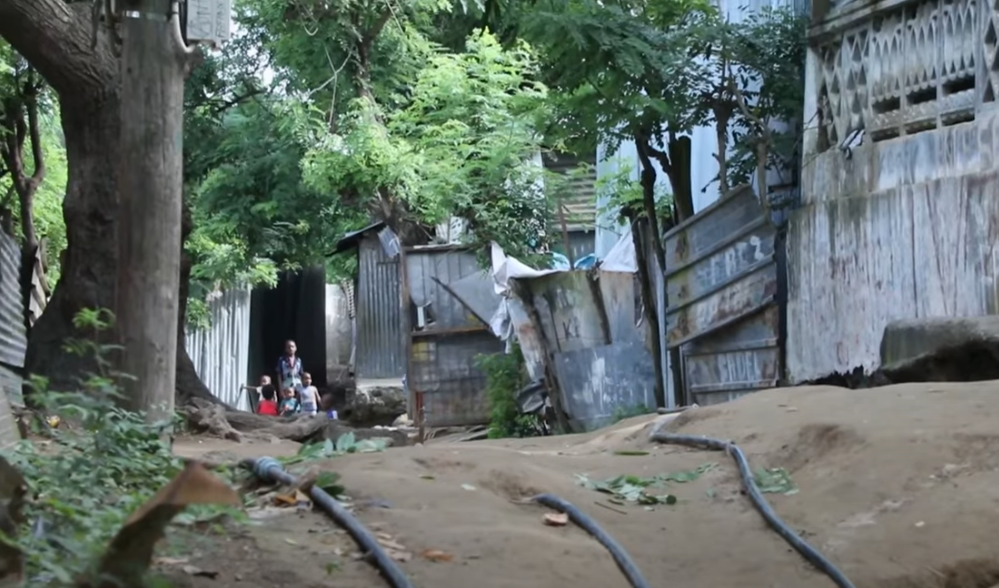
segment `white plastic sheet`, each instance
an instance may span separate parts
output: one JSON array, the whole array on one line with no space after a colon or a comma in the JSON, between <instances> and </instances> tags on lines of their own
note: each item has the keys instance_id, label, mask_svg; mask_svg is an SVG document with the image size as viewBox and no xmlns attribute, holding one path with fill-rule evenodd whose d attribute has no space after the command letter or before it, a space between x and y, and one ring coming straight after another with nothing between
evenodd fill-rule
<instances>
[{"instance_id":1,"label":"white plastic sheet","mask_svg":"<svg viewBox=\"0 0 999 588\"><path fill-rule=\"evenodd\" d=\"M630 227L620 238L600 264L599 268L604 271L633 273L637 271L636 254Z\"/></svg>"}]
</instances>

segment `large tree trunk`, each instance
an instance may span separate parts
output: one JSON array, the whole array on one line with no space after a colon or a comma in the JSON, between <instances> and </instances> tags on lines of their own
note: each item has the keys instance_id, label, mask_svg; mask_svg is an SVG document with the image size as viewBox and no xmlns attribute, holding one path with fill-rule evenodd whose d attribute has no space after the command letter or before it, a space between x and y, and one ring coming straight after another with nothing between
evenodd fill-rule
<instances>
[{"instance_id":1,"label":"large tree trunk","mask_svg":"<svg viewBox=\"0 0 999 588\"><path fill-rule=\"evenodd\" d=\"M72 326L72 318L82 308L114 308L117 250L117 166L119 129L119 93L116 86L105 92L79 96L60 96L69 170L69 178L64 205L64 213L68 243L61 278L45 311L31 331L25 367L29 373L47 376L54 389L73 389L81 375L95 368L91 358L83 358L67 354L64 349L65 339L80 336Z\"/></svg>"},{"instance_id":2,"label":"large tree trunk","mask_svg":"<svg viewBox=\"0 0 999 588\"><path fill-rule=\"evenodd\" d=\"M64 253L61 278L45 311L33 328L29 340L26 367L28 373L47 376L53 389L72 389L78 386L77 379L95 367L92 360L68 355L63 347L66 338L82 336L72 326L72 318L82 308L114 308L117 265L118 179L121 89L117 59L113 56L105 34L101 35L96 49L91 49L90 3L67 4L59 0L0 0L0 35L30 62L54 89L59 97L69 165L68 182L64 207L68 246ZM197 376L184 348L177 346L177 394L179 401L194 397L212 398Z\"/></svg>"},{"instance_id":3,"label":"large tree trunk","mask_svg":"<svg viewBox=\"0 0 999 588\"><path fill-rule=\"evenodd\" d=\"M160 0L125 0L122 7L126 13L138 12L143 18L123 18L123 48L121 62L122 93L119 210L120 217L117 297L116 302L118 339L123 348L119 363L120 372L133 376L122 381L126 406L135 411L145 411L154 422L173 415L177 357L183 170L182 142L184 81L191 55L182 39L176 16L165 22L150 18L167 5Z\"/></svg>"}]
</instances>

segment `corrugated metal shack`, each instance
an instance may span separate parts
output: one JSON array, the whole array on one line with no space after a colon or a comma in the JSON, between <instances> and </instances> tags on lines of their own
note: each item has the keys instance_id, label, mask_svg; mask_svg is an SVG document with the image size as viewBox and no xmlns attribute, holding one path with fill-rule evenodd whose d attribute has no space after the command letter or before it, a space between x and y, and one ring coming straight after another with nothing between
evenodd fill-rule
<instances>
[{"instance_id":1,"label":"corrugated metal shack","mask_svg":"<svg viewBox=\"0 0 999 588\"><path fill-rule=\"evenodd\" d=\"M553 273L539 277L513 279L513 291L524 307L531 324L526 325L516 312L510 312L526 358L548 362L556 377L560 393L561 408L568 417L570 426L575 431L589 430L608 424L619 410L631 410L637 407L655 408L655 373L651 354L646 340L648 331L642 325L642 313L635 273L578 270ZM528 365L532 375L542 370L542 366ZM544 348L540 353L530 347L538 344Z\"/></svg>"},{"instance_id":2,"label":"corrugated metal shack","mask_svg":"<svg viewBox=\"0 0 999 588\"><path fill-rule=\"evenodd\" d=\"M346 235L339 241L333 254L344 252L356 248L358 256L358 272L355 309L356 331L355 374L357 381L380 379L401 379L406 370L406 327L403 322L401 286L400 255L397 237L383 223L379 222Z\"/></svg>"},{"instance_id":3,"label":"corrugated metal shack","mask_svg":"<svg viewBox=\"0 0 999 588\"><path fill-rule=\"evenodd\" d=\"M489 317L480 317L468 309L452 292L448 285L459 283L465 286L491 288L492 283L487 273L481 270L472 251L455 245L430 245L404 248L405 268L404 299L408 299L409 353L407 380L411 392L410 405L414 418L422 405L423 423L427 426L448 426L482 424L488 422L489 416L485 374L475 367L475 356L502 352L504 344L492 334L486 322Z\"/></svg>"}]
</instances>

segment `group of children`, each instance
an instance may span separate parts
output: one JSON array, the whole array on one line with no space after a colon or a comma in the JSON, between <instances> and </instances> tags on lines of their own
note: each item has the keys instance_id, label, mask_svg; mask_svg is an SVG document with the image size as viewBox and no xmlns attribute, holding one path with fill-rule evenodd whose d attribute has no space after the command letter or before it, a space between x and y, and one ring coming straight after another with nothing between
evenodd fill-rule
<instances>
[{"instance_id":1,"label":"group of children","mask_svg":"<svg viewBox=\"0 0 999 588\"><path fill-rule=\"evenodd\" d=\"M285 346L285 354L279 359L277 371L280 382L280 399L277 398L277 391L268 375L261 376L260 385L255 389L258 393L258 414L270 416L289 416L300 414L315 416L321 407L321 397L316 387L312 385L311 375L303 371L301 359L296 356L296 344L289 340Z\"/></svg>"},{"instance_id":2,"label":"group of children","mask_svg":"<svg viewBox=\"0 0 999 588\"><path fill-rule=\"evenodd\" d=\"M288 387L281 391L280 399L277 395L277 391L269 376L265 375L261 377L260 384L256 389L258 393L258 404L257 413L266 416L290 416L298 414L313 416L317 414L321 402L317 388L311 385L311 376L307 372L302 374L302 385L297 387Z\"/></svg>"}]
</instances>

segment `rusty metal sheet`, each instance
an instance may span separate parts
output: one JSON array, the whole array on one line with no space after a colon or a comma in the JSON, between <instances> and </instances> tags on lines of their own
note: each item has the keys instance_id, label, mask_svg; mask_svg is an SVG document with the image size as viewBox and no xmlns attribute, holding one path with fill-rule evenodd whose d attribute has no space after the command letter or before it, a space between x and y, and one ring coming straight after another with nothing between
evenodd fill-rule
<instances>
[{"instance_id":1,"label":"rusty metal sheet","mask_svg":"<svg viewBox=\"0 0 999 588\"><path fill-rule=\"evenodd\" d=\"M563 404L575 432L591 430L611 423L615 414L621 410L633 410L636 406L655 407L655 372L651 355L641 342L632 341L564 352L554 353L554 363L562 392Z\"/></svg>"},{"instance_id":2,"label":"rusty metal sheet","mask_svg":"<svg viewBox=\"0 0 999 588\"><path fill-rule=\"evenodd\" d=\"M602 318L601 303L596 297L600 291L593 287L588 273L584 271L565 271L530 279L530 288L534 298L534 303L540 315L546 341L553 345L553 351L568 351L593 347L608 343L604 330L604 318Z\"/></svg>"},{"instance_id":3,"label":"rusty metal sheet","mask_svg":"<svg viewBox=\"0 0 999 588\"><path fill-rule=\"evenodd\" d=\"M610 339L611 343L631 341L644 341L643 330L639 326L643 317L641 304L640 289L636 282L636 273L598 271L597 276L601 297L607 317L610 331Z\"/></svg>"},{"instance_id":4,"label":"rusty metal sheet","mask_svg":"<svg viewBox=\"0 0 999 588\"><path fill-rule=\"evenodd\" d=\"M771 262L755 268L746 275L724 287L711 292L701 298L679 303L670 307L667 315L668 327L668 347L673 348L686 342L711 333L739 320L747 315L757 312L774 302L777 289L777 265Z\"/></svg>"},{"instance_id":5,"label":"rusty metal sheet","mask_svg":"<svg viewBox=\"0 0 999 588\"><path fill-rule=\"evenodd\" d=\"M508 310L525 363L531 381L537 381L543 379L545 366L544 357L544 347L541 339L541 335L521 302L516 299L511 299L507 301Z\"/></svg>"},{"instance_id":6,"label":"rusty metal sheet","mask_svg":"<svg viewBox=\"0 0 999 588\"><path fill-rule=\"evenodd\" d=\"M718 329L762 308L773 301L777 288L777 273L774 251L775 228L765 217L751 189L739 189L668 233L665 242L668 260L666 277L669 306L667 313L668 346L672 348Z\"/></svg>"},{"instance_id":7,"label":"rusty metal sheet","mask_svg":"<svg viewBox=\"0 0 999 588\"><path fill-rule=\"evenodd\" d=\"M486 376L476 366L476 356L503 352L503 344L489 332L456 335L440 335L415 338L411 346L411 361L407 383L412 390L423 393L425 421L426 426L460 426L481 424L489 421L489 408L486 393Z\"/></svg>"},{"instance_id":8,"label":"rusty metal sheet","mask_svg":"<svg viewBox=\"0 0 999 588\"><path fill-rule=\"evenodd\" d=\"M411 334L410 355L407 383L414 392L422 393L426 426L459 426L488 423L489 406L485 393L486 383L485 375L476 366L476 356L503 352L504 345L467 306L442 284L459 283L465 278L483 276L473 252L462 247L411 247L405 254L408 291L413 304L424 309L424 315L429 322L420 330L415 323Z\"/></svg>"},{"instance_id":9,"label":"rusty metal sheet","mask_svg":"<svg viewBox=\"0 0 999 588\"><path fill-rule=\"evenodd\" d=\"M409 293L414 305L425 309L427 320L432 320L434 324L426 326L426 330L464 328L484 325L482 321L457 298L440 284L450 284L482 272L472 251L459 248L443 248L437 246L423 248L419 247L408 249L406 255L406 278L409 284Z\"/></svg>"},{"instance_id":10,"label":"rusty metal sheet","mask_svg":"<svg viewBox=\"0 0 999 588\"><path fill-rule=\"evenodd\" d=\"M685 377L688 393L693 397L692 401L703 406L731 400L748 392L777 386L780 375L780 360L778 332L780 316L778 306L772 305L766 309L714 334L692 341L682 347Z\"/></svg>"},{"instance_id":11,"label":"rusty metal sheet","mask_svg":"<svg viewBox=\"0 0 999 588\"><path fill-rule=\"evenodd\" d=\"M687 401L704 405L727 401L754 390L776 386L781 378L780 309L776 302L779 284L782 278L775 247L776 228L765 215L753 191L744 187L736 190L667 234L665 241L667 256L666 290L668 298L666 338L668 348L680 348Z\"/></svg>"}]
</instances>

